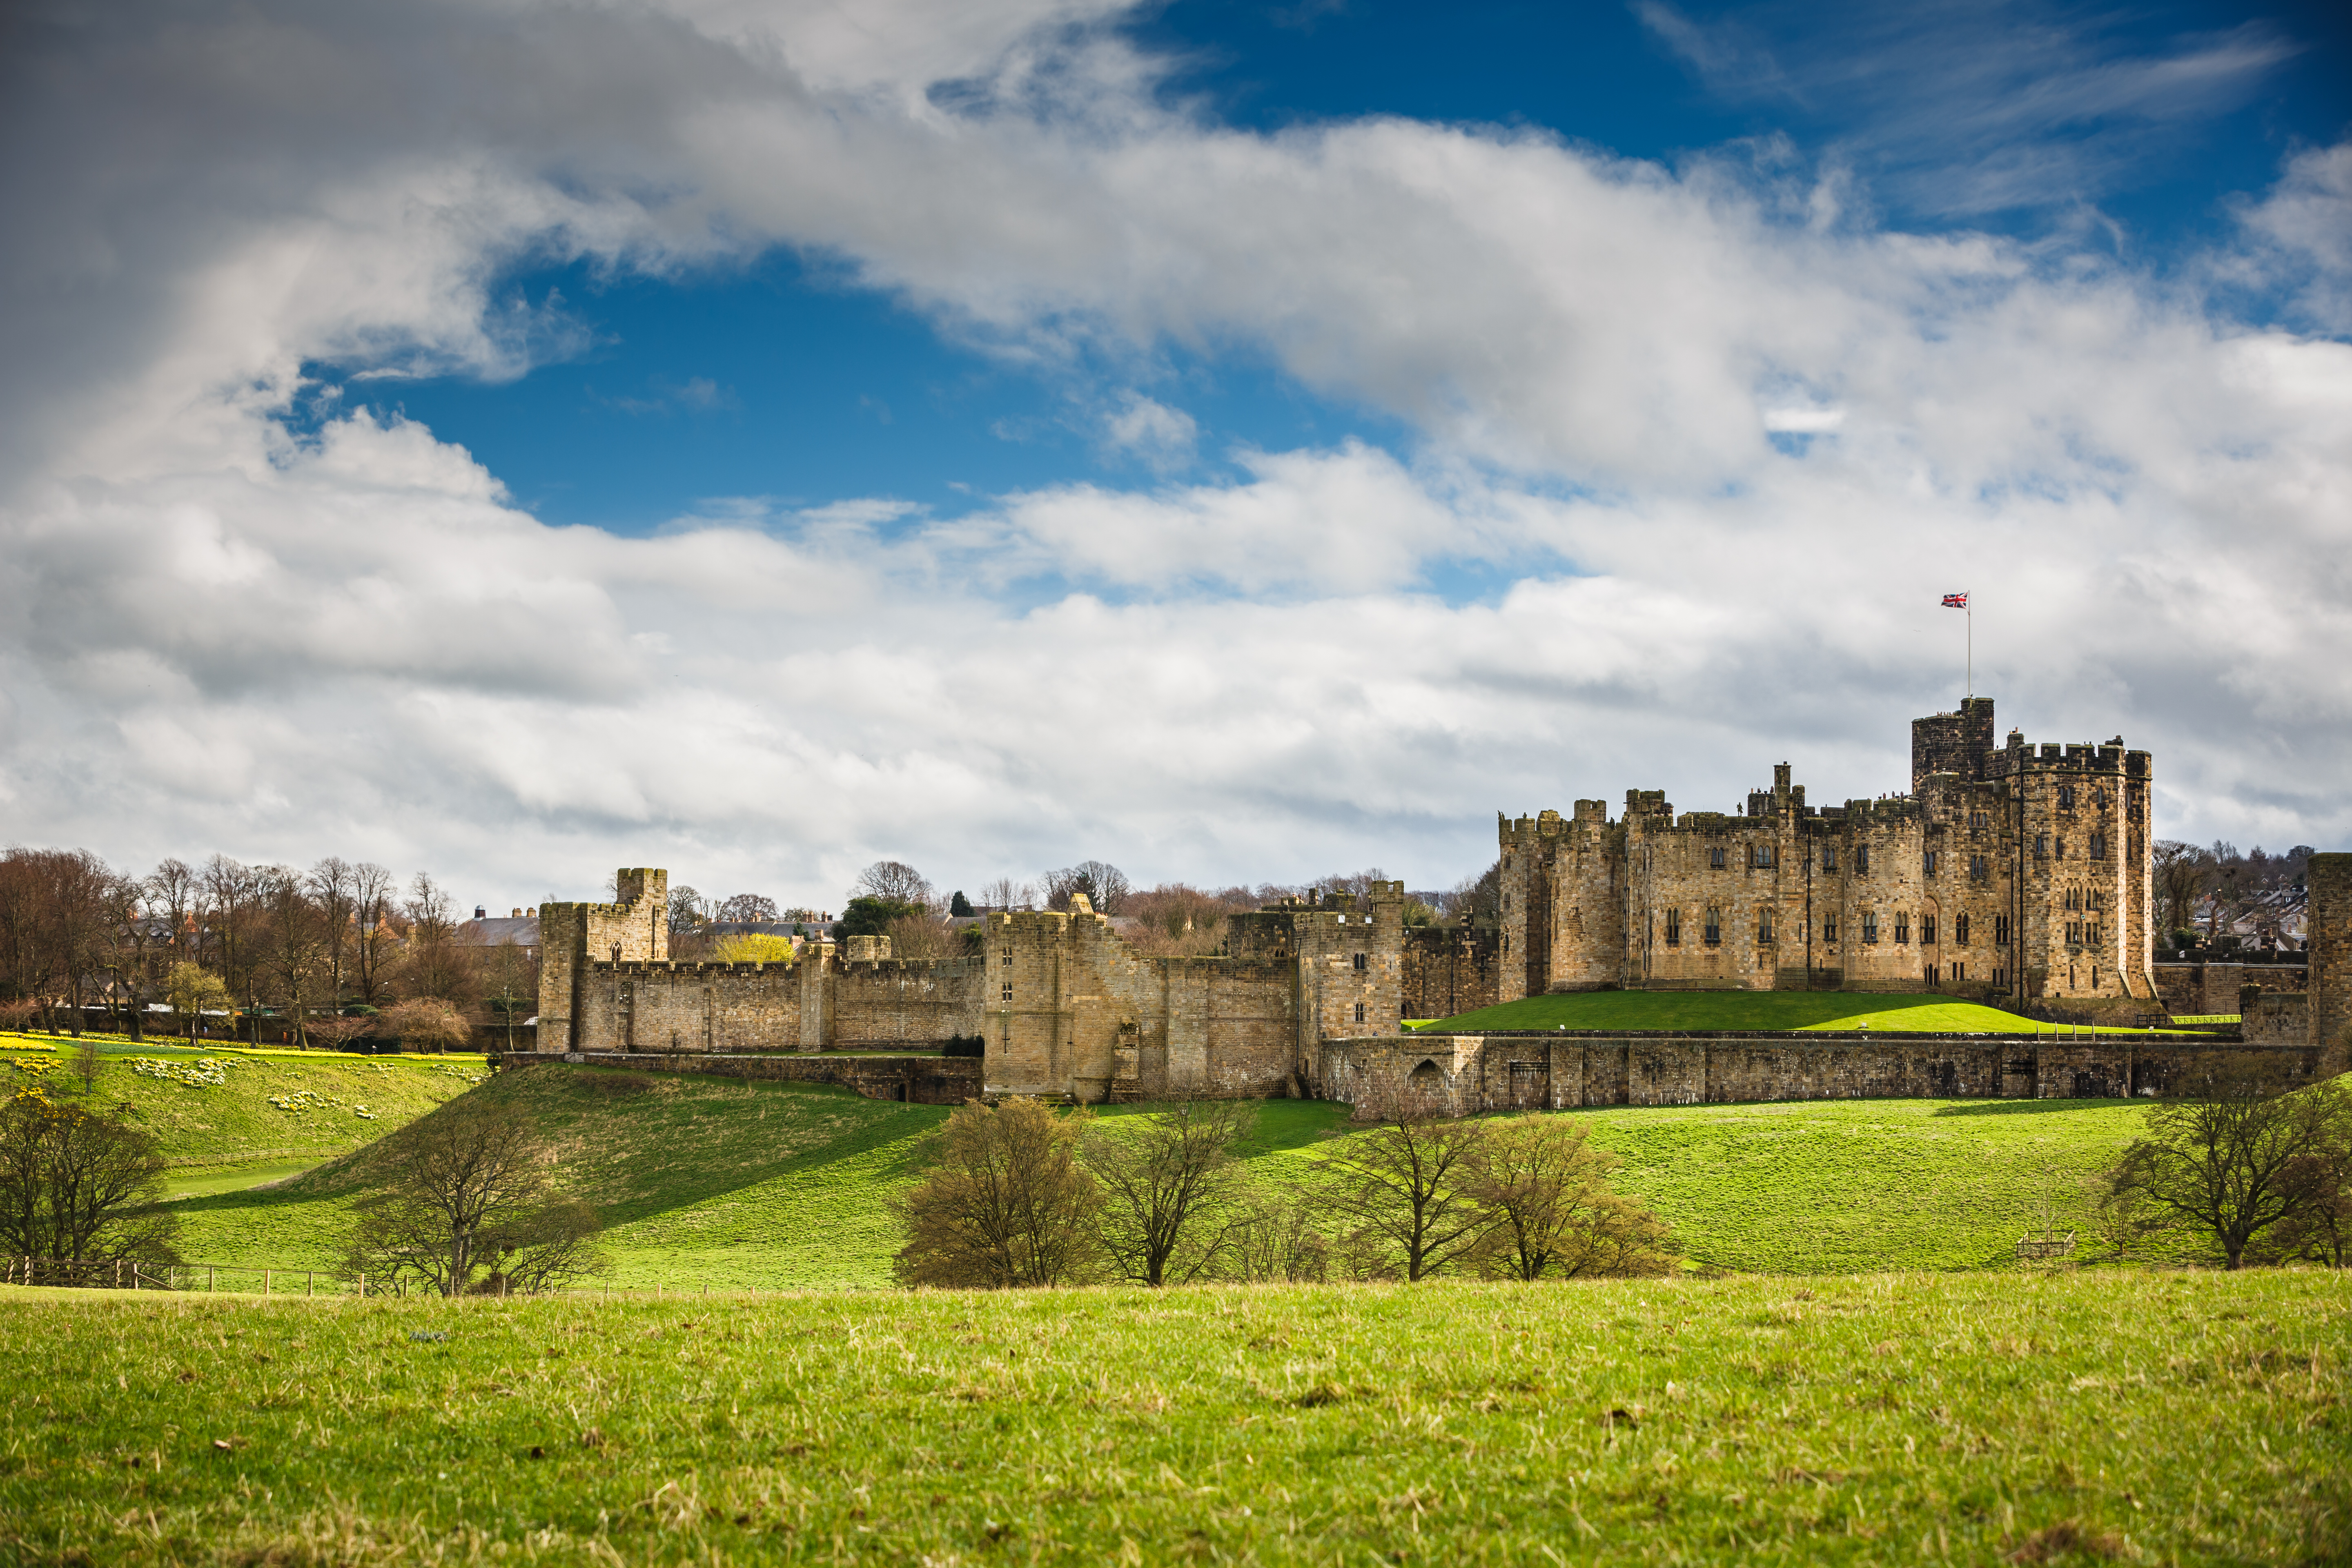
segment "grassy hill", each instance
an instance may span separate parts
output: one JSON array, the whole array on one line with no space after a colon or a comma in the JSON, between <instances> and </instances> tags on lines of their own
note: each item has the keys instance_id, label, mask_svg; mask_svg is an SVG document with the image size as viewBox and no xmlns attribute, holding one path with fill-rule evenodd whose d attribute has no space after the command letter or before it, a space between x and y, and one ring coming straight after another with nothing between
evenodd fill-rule
<instances>
[{"instance_id":1,"label":"grassy hill","mask_svg":"<svg viewBox=\"0 0 2352 1568\"><path fill-rule=\"evenodd\" d=\"M2158 1273L2120 1270L2060 1277L1887 1275L1837 1280L1727 1280L787 1296L747 1301L280 1301L0 1289L0 1389L12 1426L0 1469L0 1556L18 1563L268 1563L761 1562L1421 1563L2342 1563L2352 1549L2352 1279L2330 1272Z\"/></svg>"},{"instance_id":2,"label":"grassy hill","mask_svg":"<svg viewBox=\"0 0 2352 1568\"><path fill-rule=\"evenodd\" d=\"M1933 994L1722 991L1669 992L1609 991L1534 996L1434 1021L1415 1021L1415 1028L1460 1033L1550 1028L1701 1031L1855 1030L1895 1032L2069 1033L2075 1026L2032 1021L1996 1008Z\"/></svg>"},{"instance_id":3,"label":"grassy hill","mask_svg":"<svg viewBox=\"0 0 2352 1568\"><path fill-rule=\"evenodd\" d=\"M1692 1259L1726 1268L1792 1272L1970 1268L2004 1260L2019 1233L2054 1201L2062 1226L2083 1218L2084 1179L2108 1164L2138 1128L2142 1110L2124 1101L1866 1101L1571 1111L1626 1163L1620 1180L1672 1221ZM619 1287L882 1287L899 1238L889 1201L915 1178L916 1142L947 1115L945 1109L869 1100L829 1087L542 1067L502 1074L475 1092L521 1104L556 1137L564 1184L604 1210ZM202 1261L324 1269L335 1262L365 1174L349 1155L277 1188L193 1197L183 1203L184 1255ZM1345 1106L1277 1100L1262 1106L1257 1137L1244 1155L1263 1177L1291 1168L1347 1127Z\"/></svg>"},{"instance_id":4,"label":"grassy hill","mask_svg":"<svg viewBox=\"0 0 2352 1568\"><path fill-rule=\"evenodd\" d=\"M156 1039L136 1045L114 1037L88 1037L99 1045L100 1065L90 1100L99 1106L129 1106L133 1119L157 1134L176 1172L172 1186L175 1193L203 1192L288 1175L364 1146L485 1079L488 1071L482 1056L382 1057L245 1048L211 1043L199 1049ZM72 1102L83 1094L68 1061L74 1042L44 1035L0 1034L0 1085L40 1084L52 1098Z\"/></svg>"}]
</instances>

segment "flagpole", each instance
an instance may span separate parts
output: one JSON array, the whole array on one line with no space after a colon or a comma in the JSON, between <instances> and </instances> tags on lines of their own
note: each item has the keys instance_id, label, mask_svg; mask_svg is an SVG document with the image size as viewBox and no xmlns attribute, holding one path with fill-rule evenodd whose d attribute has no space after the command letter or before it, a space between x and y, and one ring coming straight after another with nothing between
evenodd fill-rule
<instances>
[{"instance_id":1,"label":"flagpole","mask_svg":"<svg viewBox=\"0 0 2352 1568\"><path fill-rule=\"evenodd\" d=\"M1971 604L1963 611L1966 619L1967 674L1967 697L1973 699L1972 656L1972 595Z\"/></svg>"}]
</instances>

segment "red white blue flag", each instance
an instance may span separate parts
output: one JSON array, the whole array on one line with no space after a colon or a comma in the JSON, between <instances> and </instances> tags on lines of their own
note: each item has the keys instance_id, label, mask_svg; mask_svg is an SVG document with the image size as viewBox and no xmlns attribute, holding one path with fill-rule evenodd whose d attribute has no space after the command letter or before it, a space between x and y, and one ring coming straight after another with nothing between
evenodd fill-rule
<instances>
[{"instance_id":1,"label":"red white blue flag","mask_svg":"<svg viewBox=\"0 0 2352 1568\"><path fill-rule=\"evenodd\" d=\"M1947 594L1942 597L1941 604L1942 607L1953 607L1965 609L1969 607L1969 596L1967 593Z\"/></svg>"}]
</instances>

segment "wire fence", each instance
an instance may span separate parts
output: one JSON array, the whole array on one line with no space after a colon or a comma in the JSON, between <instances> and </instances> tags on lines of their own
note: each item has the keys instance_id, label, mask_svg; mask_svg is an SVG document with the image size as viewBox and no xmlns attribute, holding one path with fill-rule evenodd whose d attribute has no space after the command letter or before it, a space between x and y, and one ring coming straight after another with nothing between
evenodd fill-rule
<instances>
[{"instance_id":1,"label":"wire fence","mask_svg":"<svg viewBox=\"0 0 2352 1568\"><path fill-rule=\"evenodd\" d=\"M0 1260L0 1285L91 1289L257 1294L271 1297L381 1299L438 1295L438 1291L406 1275L394 1278L272 1265L158 1262L143 1259L62 1259L20 1256ZM530 1296L607 1300L695 1300L806 1293L803 1289L747 1287L688 1280L634 1286L580 1281L533 1292L511 1292L505 1279L494 1275L477 1281L465 1294L478 1297Z\"/></svg>"}]
</instances>

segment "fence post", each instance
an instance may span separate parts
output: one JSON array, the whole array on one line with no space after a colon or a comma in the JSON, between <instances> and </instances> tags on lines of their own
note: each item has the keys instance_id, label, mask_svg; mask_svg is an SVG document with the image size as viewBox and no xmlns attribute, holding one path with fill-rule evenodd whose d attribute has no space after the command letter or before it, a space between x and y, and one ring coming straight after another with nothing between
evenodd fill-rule
<instances>
[{"instance_id":1,"label":"fence post","mask_svg":"<svg viewBox=\"0 0 2352 1568\"><path fill-rule=\"evenodd\" d=\"M364 1300L366 1293L365 1277L363 1271L358 1275L358 1292L361 1299Z\"/></svg>"},{"instance_id":2,"label":"fence post","mask_svg":"<svg viewBox=\"0 0 2352 1568\"><path fill-rule=\"evenodd\" d=\"M264 1293L266 1297L270 1293L271 1270L268 1266L265 1266L264 1272Z\"/></svg>"},{"instance_id":3,"label":"fence post","mask_svg":"<svg viewBox=\"0 0 2352 1568\"><path fill-rule=\"evenodd\" d=\"M315 1271L306 1271L306 1279L305 1292L306 1298L315 1295Z\"/></svg>"}]
</instances>

